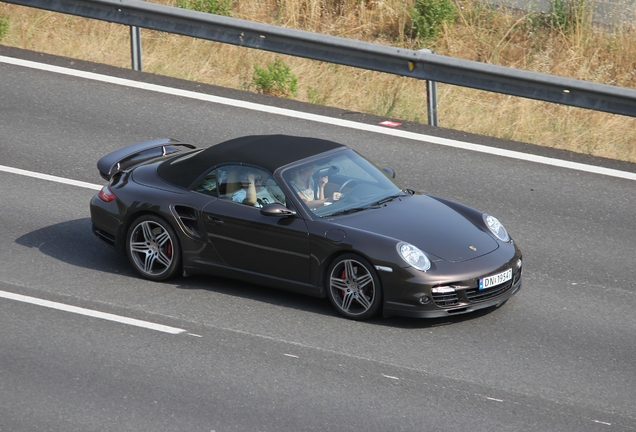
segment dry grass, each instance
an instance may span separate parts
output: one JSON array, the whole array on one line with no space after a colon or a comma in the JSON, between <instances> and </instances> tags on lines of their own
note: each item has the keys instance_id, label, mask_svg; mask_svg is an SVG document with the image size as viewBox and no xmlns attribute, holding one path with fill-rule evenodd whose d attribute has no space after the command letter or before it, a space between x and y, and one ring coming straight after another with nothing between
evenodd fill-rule
<instances>
[{"instance_id":1,"label":"dry grass","mask_svg":"<svg viewBox=\"0 0 636 432\"><path fill-rule=\"evenodd\" d=\"M416 80L253 50L152 31L142 30L143 66L145 71L228 87L255 91L252 81L254 65L265 66L277 57L287 64L298 78L298 99L403 120L426 122L425 82ZM590 26L565 34L538 25L540 17L495 11L478 3L462 3L459 20L428 46L439 54L627 87L636 88L636 34L629 30L603 31ZM441 127L526 142L621 160L636 162L636 119L441 84L438 89L439 119ZM417 42L409 38L408 6L404 0L249 0L234 3L235 17L351 38L415 48ZM1 3L0 14L10 17L10 28L2 44L123 67L130 67L129 35L127 27Z\"/></svg>"}]
</instances>

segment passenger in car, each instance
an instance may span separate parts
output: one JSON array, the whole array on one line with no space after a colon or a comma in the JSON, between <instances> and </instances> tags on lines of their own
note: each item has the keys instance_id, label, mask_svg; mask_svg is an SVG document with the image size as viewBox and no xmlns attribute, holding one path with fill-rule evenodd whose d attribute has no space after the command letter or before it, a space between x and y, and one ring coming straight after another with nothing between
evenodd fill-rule
<instances>
[{"instance_id":1,"label":"passenger in car","mask_svg":"<svg viewBox=\"0 0 636 432\"><path fill-rule=\"evenodd\" d=\"M339 200L341 196L341 192L333 192L330 197L325 197L325 187L328 182L328 176L323 176L318 179L318 186L316 191L316 185L313 176L314 170L314 166L310 164L302 167L293 174L292 173L291 184L296 191L300 199L306 203L310 207L317 207L326 203L326 202Z\"/></svg>"}]
</instances>

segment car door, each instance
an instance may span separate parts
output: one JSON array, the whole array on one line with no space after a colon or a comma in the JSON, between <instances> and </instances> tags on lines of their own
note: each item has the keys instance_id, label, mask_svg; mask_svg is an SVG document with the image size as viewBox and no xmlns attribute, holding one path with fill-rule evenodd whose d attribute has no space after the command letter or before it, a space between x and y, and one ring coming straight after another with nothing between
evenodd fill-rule
<instances>
[{"instance_id":1,"label":"car door","mask_svg":"<svg viewBox=\"0 0 636 432\"><path fill-rule=\"evenodd\" d=\"M261 214L259 208L236 201L236 197L240 195L239 185L231 185L232 176L231 171L234 167L224 167L230 174L220 174L219 178L230 178L225 194L221 194L219 199L211 202L203 208L202 214L206 232L210 241L215 247L221 257L227 265L239 269L302 283L310 283L310 250L308 230L304 220L297 216L286 217L282 216L266 216ZM263 171L260 178L267 178L271 188L274 180ZM244 170L245 166L235 168ZM282 193L279 188L276 193Z\"/></svg>"}]
</instances>

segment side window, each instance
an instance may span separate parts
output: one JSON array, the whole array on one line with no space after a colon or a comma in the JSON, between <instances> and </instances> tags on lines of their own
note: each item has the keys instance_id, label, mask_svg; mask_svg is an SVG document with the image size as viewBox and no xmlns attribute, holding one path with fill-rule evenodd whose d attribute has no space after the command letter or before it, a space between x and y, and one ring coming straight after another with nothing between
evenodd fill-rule
<instances>
[{"instance_id":1,"label":"side window","mask_svg":"<svg viewBox=\"0 0 636 432\"><path fill-rule=\"evenodd\" d=\"M241 190L243 186L241 178L243 167L238 165L229 165L218 168L219 188L220 198L228 200L233 200L233 196L237 191Z\"/></svg>"},{"instance_id":2,"label":"side window","mask_svg":"<svg viewBox=\"0 0 636 432\"><path fill-rule=\"evenodd\" d=\"M199 192L216 197L218 196L217 170L213 170L209 173L208 173L200 185L195 188L196 191Z\"/></svg>"},{"instance_id":3,"label":"side window","mask_svg":"<svg viewBox=\"0 0 636 432\"><path fill-rule=\"evenodd\" d=\"M226 178L225 183L220 183L219 190L221 198L243 204L259 208L267 204L274 203L286 204L286 198L279 186L270 174L263 170L258 168L246 166L228 165L218 169L218 176Z\"/></svg>"},{"instance_id":4,"label":"side window","mask_svg":"<svg viewBox=\"0 0 636 432\"><path fill-rule=\"evenodd\" d=\"M262 182L263 186L268 190L271 195L275 200L277 202L283 205L286 205L286 198L282 190L273 177L268 175Z\"/></svg>"}]
</instances>

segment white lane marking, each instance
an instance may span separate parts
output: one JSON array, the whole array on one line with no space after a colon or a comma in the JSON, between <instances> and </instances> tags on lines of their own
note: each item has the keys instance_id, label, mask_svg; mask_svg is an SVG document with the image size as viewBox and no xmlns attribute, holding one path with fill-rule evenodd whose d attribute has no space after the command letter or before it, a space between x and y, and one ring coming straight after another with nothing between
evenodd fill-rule
<instances>
[{"instance_id":1,"label":"white lane marking","mask_svg":"<svg viewBox=\"0 0 636 432\"><path fill-rule=\"evenodd\" d=\"M399 378L394 376L391 376L383 374L381 375L386 378L395 380L399 380Z\"/></svg>"},{"instance_id":2,"label":"white lane marking","mask_svg":"<svg viewBox=\"0 0 636 432\"><path fill-rule=\"evenodd\" d=\"M465 142L448 139L374 125L370 125L347 120L307 113L221 97L200 93L98 74L97 73L81 71L3 56L0 56L0 62L40 70L78 77L96 81L188 98L289 117L371 132L418 141L489 154L591 173L631 180L636 180L636 173L623 171L568 161Z\"/></svg>"},{"instance_id":3,"label":"white lane marking","mask_svg":"<svg viewBox=\"0 0 636 432\"><path fill-rule=\"evenodd\" d=\"M487 397L486 395L486 399L493 401L499 402L503 402L503 400L490 397Z\"/></svg>"},{"instance_id":4,"label":"white lane marking","mask_svg":"<svg viewBox=\"0 0 636 432\"><path fill-rule=\"evenodd\" d=\"M610 423L597 420L592 420L593 422L609 426L613 425Z\"/></svg>"},{"instance_id":5,"label":"white lane marking","mask_svg":"<svg viewBox=\"0 0 636 432\"><path fill-rule=\"evenodd\" d=\"M4 166L0 165L0 171L41 179L86 188L96 190L100 190L102 186L85 182L50 175Z\"/></svg>"},{"instance_id":6,"label":"white lane marking","mask_svg":"<svg viewBox=\"0 0 636 432\"><path fill-rule=\"evenodd\" d=\"M300 358L296 355L284 353L284 357L285 356L293 358Z\"/></svg>"},{"instance_id":7,"label":"white lane marking","mask_svg":"<svg viewBox=\"0 0 636 432\"><path fill-rule=\"evenodd\" d=\"M9 292L0 291L0 297L8 299L36 305L73 313L111 321L172 334L180 334L186 332L186 330L163 325L135 319L97 311L65 304Z\"/></svg>"}]
</instances>

